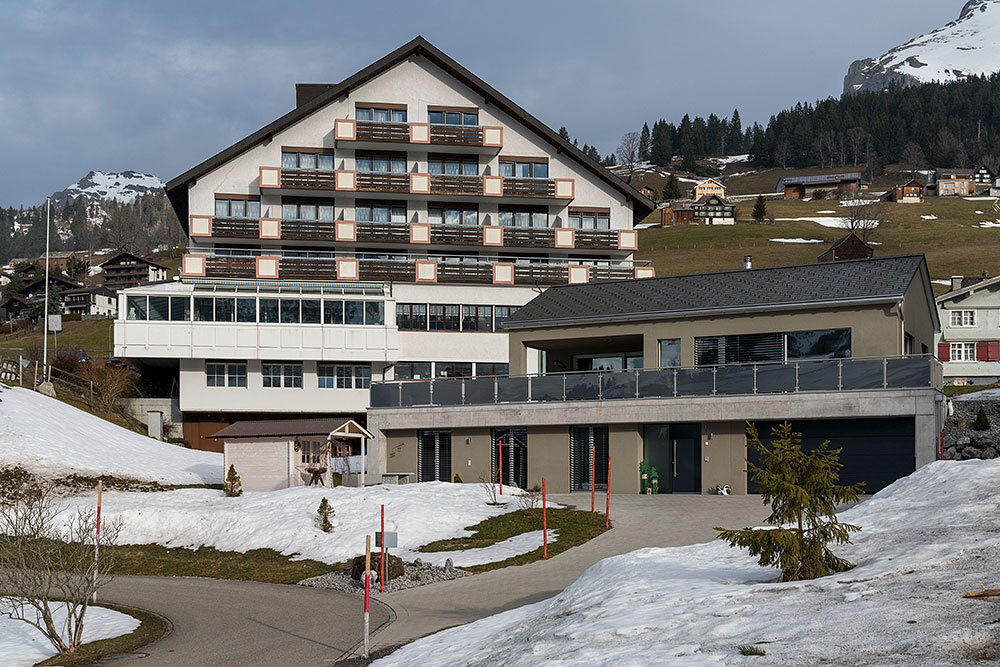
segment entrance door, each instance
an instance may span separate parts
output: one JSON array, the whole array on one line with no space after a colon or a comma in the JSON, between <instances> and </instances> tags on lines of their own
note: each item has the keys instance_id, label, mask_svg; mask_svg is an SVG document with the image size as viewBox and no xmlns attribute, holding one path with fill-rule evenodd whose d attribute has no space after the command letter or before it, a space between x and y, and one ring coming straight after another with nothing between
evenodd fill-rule
<instances>
[{"instance_id":1,"label":"entrance door","mask_svg":"<svg viewBox=\"0 0 1000 667\"><path fill-rule=\"evenodd\" d=\"M571 428L571 452L570 461L571 465L570 476L572 490L591 490L591 479L592 465L591 452L593 447L595 452L594 489L607 489L607 472L609 445L609 431L607 426L578 426Z\"/></svg>"},{"instance_id":2,"label":"entrance door","mask_svg":"<svg viewBox=\"0 0 1000 667\"><path fill-rule=\"evenodd\" d=\"M660 493L697 493L701 491L700 448L700 424L655 424L644 426L644 459L657 470Z\"/></svg>"},{"instance_id":3,"label":"entrance door","mask_svg":"<svg viewBox=\"0 0 1000 667\"><path fill-rule=\"evenodd\" d=\"M527 488L527 429L523 428L493 428L491 462L493 479L497 481L499 473L499 465L500 443L502 443L503 461L503 478L502 483L509 486L514 485L522 489Z\"/></svg>"},{"instance_id":4,"label":"entrance door","mask_svg":"<svg viewBox=\"0 0 1000 667\"><path fill-rule=\"evenodd\" d=\"M452 481L451 472L451 436L450 431L420 431L418 435L418 463L419 473L418 477L420 482L435 481Z\"/></svg>"}]
</instances>

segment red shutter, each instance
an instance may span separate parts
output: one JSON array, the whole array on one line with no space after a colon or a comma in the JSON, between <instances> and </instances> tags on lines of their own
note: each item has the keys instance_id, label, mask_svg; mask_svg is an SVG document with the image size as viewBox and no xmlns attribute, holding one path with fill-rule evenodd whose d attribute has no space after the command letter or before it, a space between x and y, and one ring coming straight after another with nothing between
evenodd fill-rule
<instances>
[{"instance_id":1,"label":"red shutter","mask_svg":"<svg viewBox=\"0 0 1000 667\"><path fill-rule=\"evenodd\" d=\"M992 361L1000 361L1000 341L993 341L988 343L987 352L988 356L987 360Z\"/></svg>"},{"instance_id":2,"label":"red shutter","mask_svg":"<svg viewBox=\"0 0 1000 667\"><path fill-rule=\"evenodd\" d=\"M950 360L950 344L945 342L940 342L938 345L938 359L943 362L946 362Z\"/></svg>"},{"instance_id":3,"label":"red shutter","mask_svg":"<svg viewBox=\"0 0 1000 667\"><path fill-rule=\"evenodd\" d=\"M988 348L989 343L985 342L976 342L976 361L984 361L989 359Z\"/></svg>"}]
</instances>

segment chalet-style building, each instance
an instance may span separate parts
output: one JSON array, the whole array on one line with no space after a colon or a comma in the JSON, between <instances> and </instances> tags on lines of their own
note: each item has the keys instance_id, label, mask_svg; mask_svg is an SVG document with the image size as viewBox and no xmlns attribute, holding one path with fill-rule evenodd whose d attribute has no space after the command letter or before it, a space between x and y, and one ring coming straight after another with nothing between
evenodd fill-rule
<instances>
[{"instance_id":1,"label":"chalet-style building","mask_svg":"<svg viewBox=\"0 0 1000 667\"><path fill-rule=\"evenodd\" d=\"M48 263L50 272L62 269L74 255L79 254L73 251L50 251L48 255L42 254L37 260L44 271L46 263Z\"/></svg>"},{"instance_id":2,"label":"chalet-style building","mask_svg":"<svg viewBox=\"0 0 1000 667\"><path fill-rule=\"evenodd\" d=\"M655 193L652 188L646 186L642 186L644 187L639 188L639 192L645 197L650 200L655 200Z\"/></svg>"},{"instance_id":3,"label":"chalet-style building","mask_svg":"<svg viewBox=\"0 0 1000 667\"><path fill-rule=\"evenodd\" d=\"M842 261L845 260L864 259L874 257L874 248L866 243L852 231L834 242L829 249L828 249L817 258L818 262Z\"/></svg>"},{"instance_id":4,"label":"chalet-style building","mask_svg":"<svg viewBox=\"0 0 1000 667\"><path fill-rule=\"evenodd\" d=\"M735 225L735 206L717 194L707 194L695 201L692 207L695 221L702 224L713 225Z\"/></svg>"},{"instance_id":5,"label":"chalet-style building","mask_svg":"<svg viewBox=\"0 0 1000 667\"><path fill-rule=\"evenodd\" d=\"M115 324L115 353L119 357L177 372L185 438L196 448L222 450L222 443L208 437L237 421L331 417L364 423L371 382L385 379L505 376L509 371L506 321L515 311L548 286L652 276L649 263L632 259L638 236L632 225L654 209L652 202L420 36L338 84L298 84L295 109L167 183L167 195L190 239L178 281L125 289L119 296L119 317Z\"/></svg>"},{"instance_id":6,"label":"chalet-style building","mask_svg":"<svg viewBox=\"0 0 1000 667\"><path fill-rule=\"evenodd\" d=\"M921 180L912 177L910 180L902 184L896 186L885 193L881 198L881 200L898 203L922 203L924 199L925 185Z\"/></svg>"},{"instance_id":7,"label":"chalet-style building","mask_svg":"<svg viewBox=\"0 0 1000 667\"><path fill-rule=\"evenodd\" d=\"M936 171L936 193L938 197L967 196L975 194L974 170L968 169L945 169Z\"/></svg>"},{"instance_id":8,"label":"chalet-style building","mask_svg":"<svg viewBox=\"0 0 1000 667\"><path fill-rule=\"evenodd\" d=\"M726 194L726 186L722 183L714 178L710 178L695 185L691 192L691 198L696 201L707 195L715 195L721 198L725 198Z\"/></svg>"},{"instance_id":9,"label":"chalet-style building","mask_svg":"<svg viewBox=\"0 0 1000 667\"><path fill-rule=\"evenodd\" d=\"M113 291L103 286L75 288L64 291L60 295L63 300L64 313L69 314L75 314L109 318L114 318L117 314L117 296Z\"/></svg>"},{"instance_id":10,"label":"chalet-style building","mask_svg":"<svg viewBox=\"0 0 1000 667\"><path fill-rule=\"evenodd\" d=\"M692 224L695 222L694 208L694 201L690 200L674 200L669 202L661 208L661 226L665 227L677 225Z\"/></svg>"},{"instance_id":11,"label":"chalet-style building","mask_svg":"<svg viewBox=\"0 0 1000 667\"><path fill-rule=\"evenodd\" d=\"M858 172L804 176L795 176L783 177L778 180L775 192L782 193L785 200L811 198L817 191L828 192L835 192L839 195L858 193L861 189L862 183L861 174Z\"/></svg>"},{"instance_id":12,"label":"chalet-style building","mask_svg":"<svg viewBox=\"0 0 1000 667\"><path fill-rule=\"evenodd\" d=\"M152 261L128 252L122 252L100 264L104 278L104 285L108 288L115 291L144 284L163 281L167 279L169 269Z\"/></svg>"},{"instance_id":13,"label":"chalet-style building","mask_svg":"<svg viewBox=\"0 0 1000 667\"><path fill-rule=\"evenodd\" d=\"M975 170L973 175L973 179L977 193L987 191L995 182L997 177L995 173L986 166L984 165Z\"/></svg>"},{"instance_id":14,"label":"chalet-style building","mask_svg":"<svg viewBox=\"0 0 1000 667\"><path fill-rule=\"evenodd\" d=\"M636 493L640 490L639 465L644 459L660 471L660 492L710 493L718 485L729 485L735 493L753 492L746 475L745 423L754 422L765 439L774 424L789 419L808 449L827 439L841 451L842 483L866 482L866 492L874 492L937 458L943 421L940 364L930 353L939 327L931 284L923 256L913 255L553 287L536 297L508 320L510 377L373 382L367 428L374 436L372 470L406 474L419 481L497 478L499 443L503 441L503 482L529 488L545 478L550 493L606 487L609 453L612 493Z\"/></svg>"},{"instance_id":15,"label":"chalet-style building","mask_svg":"<svg viewBox=\"0 0 1000 667\"><path fill-rule=\"evenodd\" d=\"M937 337L937 357L943 364L945 385L992 384L1000 380L1000 277L990 277L986 274L982 277L952 276L950 290L936 299L942 329Z\"/></svg>"}]
</instances>

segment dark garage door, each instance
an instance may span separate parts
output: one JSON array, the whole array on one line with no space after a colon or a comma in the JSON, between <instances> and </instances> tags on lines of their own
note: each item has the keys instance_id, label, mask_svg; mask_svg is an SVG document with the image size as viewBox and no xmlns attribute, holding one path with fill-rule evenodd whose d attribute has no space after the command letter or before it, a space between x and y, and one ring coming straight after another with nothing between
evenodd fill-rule
<instances>
[{"instance_id":1,"label":"dark garage door","mask_svg":"<svg viewBox=\"0 0 1000 667\"><path fill-rule=\"evenodd\" d=\"M831 448L842 448L841 459L840 484L865 483L865 494L872 494L915 470L915 430L913 418L883 418L879 419L836 420L811 420L792 422L793 430L802 433L802 446L807 451L817 446L825 440L830 440ZM758 433L765 444L770 445L771 428L778 422L757 422ZM757 465L759 456L753 451L748 451L749 459ZM756 485L748 479L751 494L757 492Z\"/></svg>"}]
</instances>

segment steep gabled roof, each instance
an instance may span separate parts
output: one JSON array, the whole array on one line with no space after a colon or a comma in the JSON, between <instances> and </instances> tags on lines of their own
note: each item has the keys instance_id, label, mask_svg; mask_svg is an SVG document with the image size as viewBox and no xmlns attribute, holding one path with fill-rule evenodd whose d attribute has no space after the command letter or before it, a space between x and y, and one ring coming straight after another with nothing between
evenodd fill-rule
<instances>
[{"instance_id":1,"label":"steep gabled roof","mask_svg":"<svg viewBox=\"0 0 1000 667\"><path fill-rule=\"evenodd\" d=\"M121 252L98 265L103 268L105 265L110 264L124 257L130 257L144 264L167 270L169 270L169 268L130 252Z\"/></svg>"},{"instance_id":2,"label":"steep gabled roof","mask_svg":"<svg viewBox=\"0 0 1000 667\"><path fill-rule=\"evenodd\" d=\"M941 304L961 296L967 295L984 288L997 284L1000 280L1000 276L996 276L991 278L984 278L957 290L948 291L935 299L937 304Z\"/></svg>"},{"instance_id":3,"label":"steep gabled roof","mask_svg":"<svg viewBox=\"0 0 1000 667\"><path fill-rule=\"evenodd\" d=\"M785 185L817 185L837 183L845 181L861 180L861 174L858 172L850 172L846 173L794 176L780 177L776 186L776 191L781 192Z\"/></svg>"},{"instance_id":4,"label":"steep gabled roof","mask_svg":"<svg viewBox=\"0 0 1000 667\"><path fill-rule=\"evenodd\" d=\"M923 254L796 265L551 287L516 312L504 325L510 330L630 321L657 320L748 312L761 312L802 308L820 308L851 304L899 302L915 279L925 282L929 309L933 318L936 313Z\"/></svg>"},{"instance_id":5,"label":"steep gabled roof","mask_svg":"<svg viewBox=\"0 0 1000 667\"><path fill-rule=\"evenodd\" d=\"M213 439L310 436L328 436L332 435L374 437L354 420L339 418L308 418L304 419L239 421L225 427L209 437Z\"/></svg>"},{"instance_id":6,"label":"steep gabled roof","mask_svg":"<svg viewBox=\"0 0 1000 667\"><path fill-rule=\"evenodd\" d=\"M187 230L188 214L187 186L205 174L269 139L275 134L313 113L412 56L424 57L485 98L487 104L491 104L513 117L585 168L635 202L636 219L640 219L655 209L655 205L632 186L620 179L550 128L422 37L418 36L406 44L337 84L300 84L301 88L297 87L297 101L302 101L293 110L168 182L166 188L168 197L183 227Z\"/></svg>"}]
</instances>

